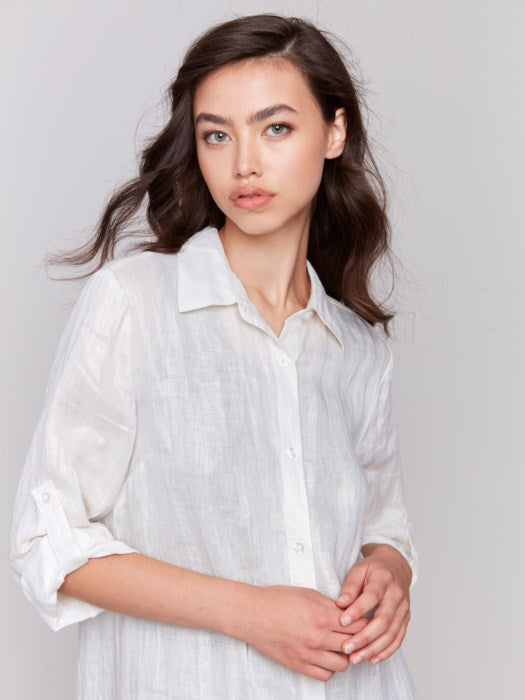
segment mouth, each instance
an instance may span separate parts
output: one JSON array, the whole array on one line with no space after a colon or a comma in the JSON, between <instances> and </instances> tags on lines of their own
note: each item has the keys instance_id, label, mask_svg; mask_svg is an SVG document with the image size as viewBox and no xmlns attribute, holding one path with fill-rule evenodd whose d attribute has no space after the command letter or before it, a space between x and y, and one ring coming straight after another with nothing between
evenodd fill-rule
<instances>
[{"instance_id":1,"label":"mouth","mask_svg":"<svg viewBox=\"0 0 525 700\"><path fill-rule=\"evenodd\" d=\"M241 195L237 197L233 200L234 205L241 209L250 210L260 207L268 203L273 199L274 195L270 194L250 194L246 195Z\"/></svg>"}]
</instances>

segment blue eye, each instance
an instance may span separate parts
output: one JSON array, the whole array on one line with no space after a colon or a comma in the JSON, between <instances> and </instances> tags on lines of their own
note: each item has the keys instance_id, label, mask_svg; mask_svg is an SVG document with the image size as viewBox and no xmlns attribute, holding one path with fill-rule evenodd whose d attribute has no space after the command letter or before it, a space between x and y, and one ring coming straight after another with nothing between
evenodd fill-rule
<instances>
[{"instance_id":1,"label":"blue eye","mask_svg":"<svg viewBox=\"0 0 525 700\"><path fill-rule=\"evenodd\" d=\"M228 136L225 132L217 130L206 131L202 136L203 140L209 143L214 144L223 143L226 141L221 138L220 140L212 141L209 140L209 137L216 135L221 136ZM289 132L293 130L292 126L282 123L273 123L268 125L267 129L274 128L278 128L277 134L273 134L279 136L287 132Z\"/></svg>"},{"instance_id":2,"label":"blue eye","mask_svg":"<svg viewBox=\"0 0 525 700\"><path fill-rule=\"evenodd\" d=\"M209 142L208 139L209 136L217 134L221 135L225 135L225 132L214 130L216 131L209 131L203 134L203 138L204 140ZM224 141L219 141L219 143L222 143Z\"/></svg>"},{"instance_id":3,"label":"blue eye","mask_svg":"<svg viewBox=\"0 0 525 700\"><path fill-rule=\"evenodd\" d=\"M279 133L277 134L285 133L287 132L283 132L283 126L285 130L291 131L291 127L285 124L281 123L275 123L269 125L268 128L279 127L280 127L280 131L276 133Z\"/></svg>"}]
</instances>

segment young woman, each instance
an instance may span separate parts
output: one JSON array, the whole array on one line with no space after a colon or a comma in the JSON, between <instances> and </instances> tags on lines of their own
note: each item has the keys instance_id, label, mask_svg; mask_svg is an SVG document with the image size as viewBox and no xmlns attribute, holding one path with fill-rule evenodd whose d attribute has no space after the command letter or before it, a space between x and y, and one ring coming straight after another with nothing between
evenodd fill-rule
<instances>
[{"instance_id":1,"label":"young woman","mask_svg":"<svg viewBox=\"0 0 525 700\"><path fill-rule=\"evenodd\" d=\"M79 622L78 698L277 698L411 698L418 697L400 649L410 616L409 593L417 578L418 560L404 499L397 436L392 417L391 387L393 355L387 324L392 318L371 297L368 274L376 261L388 251L389 226L383 203L369 177L383 185L368 148L356 83L326 32L301 19L270 15L240 17L211 28L190 46L171 89L172 114L163 131L144 150L138 177L112 196L88 251L62 259L85 264L101 253L101 261L84 286L61 339L38 423L18 487L11 537L10 562L24 593L53 631ZM114 259L116 238L147 196L148 239L135 242L133 254Z\"/></svg>"}]
</instances>

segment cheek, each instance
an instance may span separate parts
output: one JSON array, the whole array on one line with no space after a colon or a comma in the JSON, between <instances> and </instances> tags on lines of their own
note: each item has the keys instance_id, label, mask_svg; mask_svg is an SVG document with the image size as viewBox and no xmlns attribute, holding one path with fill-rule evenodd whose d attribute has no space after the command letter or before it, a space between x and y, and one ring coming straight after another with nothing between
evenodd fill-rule
<instances>
[{"instance_id":1,"label":"cheek","mask_svg":"<svg viewBox=\"0 0 525 700\"><path fill-rule=\"evenodd\" d=\"M289 191L293 193L294 199L301 200L307 199L313 197L319 186L323 174L324 158L323 152L318 148L313 148L309 145L302 148L294 149L294 153L283 159L283 178Z\"/></svg>"},{"instance_id":2,"label":"cheek","mask_svg":"<svg viewBox=\"0 0 525 700\"><path fill-rule=\"evenodd\" d=\"M217 180L219 180L217 167L213 165L212 159L208 158L204 150L197 148L197 158L199 167L202 175L211 193L213 194L218 184Z\"/></svg>"}]
</instances>

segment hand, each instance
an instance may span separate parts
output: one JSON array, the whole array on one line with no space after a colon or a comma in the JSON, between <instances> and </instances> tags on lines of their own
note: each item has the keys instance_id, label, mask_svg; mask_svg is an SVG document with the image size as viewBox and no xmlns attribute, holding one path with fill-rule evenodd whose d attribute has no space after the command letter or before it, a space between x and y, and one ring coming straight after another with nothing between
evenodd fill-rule
<instances>
[{"instance_id":1,"label":"hand","mask_svg":"<svg viewBox=\"0 0 525 700\"><path fill-rule=\"evenodd\" d=\"M351 642L354 646L350 651L349 663L356 663L362 660L368 660L372 663L386 659L398 649L404 638L410 617L410 607L409 590L412 574L410 566L401 553L389 545L377 544L371 546L370 554L355 563L349 571L341 590L340 597L335 604L346 609L340 616L341 625L345 616L349 615L353 621L378 606L373 616L360 632L353 635ZM347 597L341 601L341 595Z\"/></svg>"},{"instance_id":2,"label":"hand","mask_svg":"<svg viewBox=\"0 0 525 700\"><path fill-rule=\"evenodd\" d=\"M242 632L235 635L252 646L260 652L284 666L317 680L328 681L336 671L345 671L349 666L348 657L342 650L343 643L351 639L350 634L359 632L367 623L366 619L356 621L350 626L343 626L338 620L340 611L332 599L321 594L314 589L300 587L275 585L256 587L254 592L253 603Z\"/></svg>"}]
</instances>

